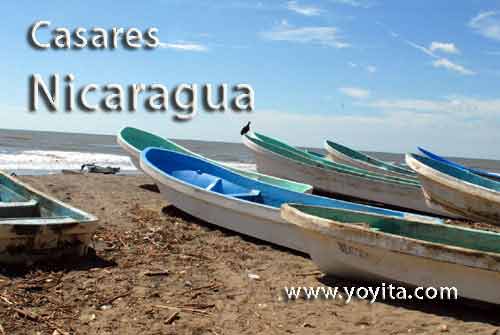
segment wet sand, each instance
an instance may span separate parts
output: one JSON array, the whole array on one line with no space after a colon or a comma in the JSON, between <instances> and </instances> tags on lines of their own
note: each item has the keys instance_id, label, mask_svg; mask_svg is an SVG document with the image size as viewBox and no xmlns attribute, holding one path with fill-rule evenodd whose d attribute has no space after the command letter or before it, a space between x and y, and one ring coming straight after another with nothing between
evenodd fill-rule
<instances>
[{"instance_id":1,"label":"wet sand","mask_svg":"<svg viewBox=\"0 0 500 335\"><path fill-rule=\"evenodd\" d=\"M164 201L149 178L145 176L51 175L20 178L41 190L98 216L101 222L95 237L95 253L80 260L67 260L58 264L41 264L29 270L2 268L0 274L0 334L308 334L458 334L500 334L500 315L496 306L471 306L462 302L377 302L373 304L358 299L348 304L343 301L284 301L282 290L285 286L351 285L357 286L363 284L323 276L307 256L242 236L203 222L173 208ZM257 275L258 279L249 278L249 274Z\"/></svg>"}]
</instances>

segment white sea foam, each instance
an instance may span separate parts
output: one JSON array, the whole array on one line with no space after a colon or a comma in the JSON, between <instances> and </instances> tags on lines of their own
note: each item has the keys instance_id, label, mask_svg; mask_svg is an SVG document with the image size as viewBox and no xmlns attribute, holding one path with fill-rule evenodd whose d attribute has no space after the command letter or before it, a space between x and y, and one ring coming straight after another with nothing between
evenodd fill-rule
<instances>
[{"instance_id":1,"label":"white sea foam","mask_svg":"<svg viewBox=\"0 0 500 335\"><path fill-rule=\"evenodd\" d=\"M136 170L128 156L111 154L59 151L27 150L25 151L16 151L12 152L0 151L0 169L5 170L46 170L79 169L83 164L92 163L104 166L120 167L121 170Z\"/></svg>"},{"instance_id":2,"label":"white sea foam","mask_svg":"<svg viewBox=\"0 0 500 335\"><path fill-rule=\"evenodd\" d=\"M123 155L95 153L64 151L38 150L13 151L0 149L0 170L19 171L57 171L65 169L72 170L79 170L83 164L92 163L103 166L120 167L121 171L135 171L136 169L128 156ZM235 162L222 162L227 166L244 170L252 171L256 171L256 165L254 164Z\"/></svg>"}]
</instances>

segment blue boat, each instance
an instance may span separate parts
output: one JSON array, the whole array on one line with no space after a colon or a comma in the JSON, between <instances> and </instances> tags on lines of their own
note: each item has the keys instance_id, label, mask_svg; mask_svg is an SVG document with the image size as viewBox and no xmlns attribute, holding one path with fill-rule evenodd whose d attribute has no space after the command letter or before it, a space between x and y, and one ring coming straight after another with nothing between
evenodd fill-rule
<instances>
[{"instance_id":1,"label":"blue boat","mask_svg":"<svg viewBox=\"0 0 500 335\"><path fill-rule=\"evenodd\" d=\"M447 164L456 168L471 172L481 176L500 181L500 174L498 173L494 173L487 171L479 169L470 168L449 160L429 151L424 149L418 146L418 150L426 156L439 162Z\"/></svg>"},{"instance_id":2,"label":"blue boat","mask_svg":"<svg viewBox=\"0 0 500 335\"><path fill-rule=\"evenodd\" d=\"M286 203L293 203L349 210L420 222L443 223L441 219L413 214L344 201L291 191L245 177L226 168L203 159L173 151L157 148L148 148L141 152L140 163L141 169L155 180L162 194L169 203L184 211L209 223L269 242L303 252L308 252L302 230L298 226L286 222L280 215L280 206Z\"/></svg>"}]
</instances>

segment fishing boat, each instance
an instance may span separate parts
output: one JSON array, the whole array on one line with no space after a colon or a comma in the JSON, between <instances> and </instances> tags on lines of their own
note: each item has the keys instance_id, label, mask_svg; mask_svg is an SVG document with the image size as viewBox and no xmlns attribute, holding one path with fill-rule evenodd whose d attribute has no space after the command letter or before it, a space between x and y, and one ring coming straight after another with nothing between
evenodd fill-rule
<instances>
[{"instance_id":1,"label":"fishing boat","mask_svg":"<svg viewBox=\"0 0 500 335\"><path fill-rule=\"evenodd\" d=\"M309 254L322 272L341 277L359 279L369 281L395 282L415 287L432 287L437 289L443 287L456 288L458 296L500 305L500 234L486 231L464 228L446 224L423 223L407 218L386 217L380 214L365 213L313 206L287 204L282 207L281 214L285 220L301 228L308 244ZM422 289L420 298L424 293Z\"/></svg>"},{"instance_id":2,"label":"fishing boat","mask_svg":"<svg viewBox=\"0 0 500 335\"><path fill-rule=\"evenodd\" d=\"M500 225L500 183L490 179L482 177L472 172L449 165L433 159L413 154L406 154L406 163L417 173L422 184L423 191L430 205L443 208L452 213L474 220L487 222L496 225Z\"/></svg>"},{"instance_id":3,"label":"fishing boat","mask_svg":"<svg viewBox=\"0 0 500 335\"><path fill-rule=\"evenodd\" d=\"M172 141L154 134L147 132L143 130L131 127L125 127L117 134L117 142L129 155L134 165L138 168L140 168L140 155L141 151L148 147L154 147L163 148L168 150L172 150L197 157L201 157L207 160L208 159L187 149L184 147ZM236 173L238 173L250 178L262 181L270 184L297 192L312 193L313 187L310 185L265 175L259 173L238 169L233 167L225 166L229 169ZM215 164L224 164L209 160Z\"/></svg>"},{"instance_id":4,"label":"fishing boat","mask_svg":"<svg viewBox=\"0 0 500 335\"><path fill-rule=\"evenodd\" d=\"M69 256L80 256L86 254L93 234L97 226L97 218L34 189L21 181L0 171L0 263L25 263L29 264L37 261Z\"/></svg>"},{"instance_id":5,"label":"fishing boat","mask_svg":"<svg viewBox=\"0 0 500 335\"><path fill-rule=\"evenodd\" d=\"M385 175L397 176L407 178L416 178L415 174L412 170L386 162L377 159L373 157L340 144L332 141L326 140L324 144L324 148L328 153L327 157L333 161L344 164L353 166L377 173Z\"/></svg>"},{"instance_id":6,"label":"fishing boat","mask_svg":"<svg viewBox=\"0 0 500 335\"><path fill-rule=\"evenodd\" d=\"M452 166L456 168L458 168L464 170L480 175L480 176L500 181L500 173L495 173L479 169L472 168L464 166L458 163L449 160L436 154L429 151L418 146L418 150L427 157Z\"/></svg>"},{"instance_id":7,"label":"fishing boat","mask_svg":"<svg viewBox=\"0 0 500 335\"><path fill-rule=\"evenodd\" d=\"M161 193L169 203L191 215L218 226L288 248L303 252L307 252L302 233L293 225L289 224L280 217L280 207L283 203L290 202L331 207L357 211L383 214L392 217L413 217L424 222L431 222L442 223L441 219L396 211L343 201L307 194L295 192L243 176L224 167L203 159L173 151L157 148L149 148L142 151L140 161L142 170L156 181Z\"/></svg>"},{"instance_id":8,"label":"fishing boat","mask_svg":"<svg viewBox=\"0 0 500 335\"><path fill-rule=\"evenodd\" d=\"M255 153L257 168L259 172L310 184L317 190L358 200L367 201L430 214L444 216L453 215L441 209L432 208L427 205L418 180L411 178L404 178L380 175L366 170L333 162L289 145L273 138L254 132L248 132L243 137L243 143Z\"/></svg>"}]
</instances>

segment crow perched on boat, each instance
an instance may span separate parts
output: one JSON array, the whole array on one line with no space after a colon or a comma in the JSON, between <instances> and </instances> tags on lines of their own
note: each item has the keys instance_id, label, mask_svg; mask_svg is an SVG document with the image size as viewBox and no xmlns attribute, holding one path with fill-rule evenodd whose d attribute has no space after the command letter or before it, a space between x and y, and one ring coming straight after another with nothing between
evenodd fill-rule
<instances>
[{"instance_id":1,"label":"crow perched on boat","mask_svg":"<svg viewBox=\"0 0 500 335\"><path fill-rule=\"evenodd\" d=\"M250 131L250 126L251 122L249 122L241 129L240 134L240 135L244 135Z\"/></svg>"}]
</instances>

